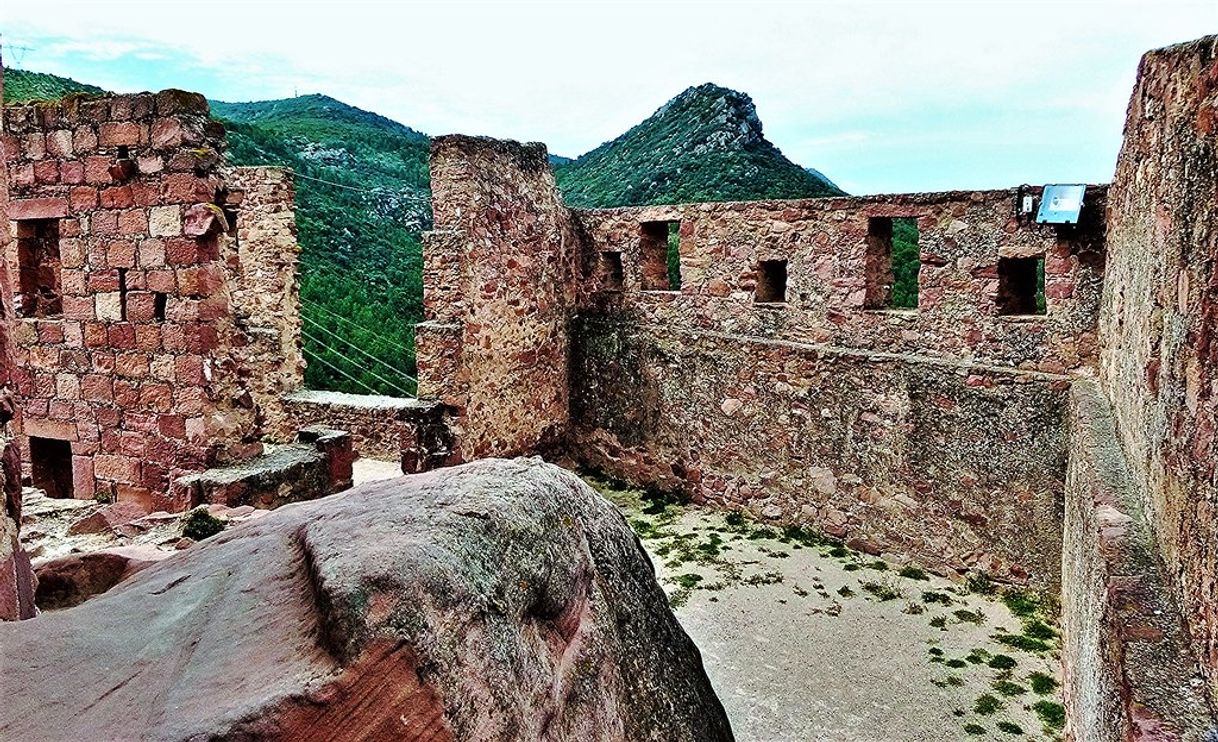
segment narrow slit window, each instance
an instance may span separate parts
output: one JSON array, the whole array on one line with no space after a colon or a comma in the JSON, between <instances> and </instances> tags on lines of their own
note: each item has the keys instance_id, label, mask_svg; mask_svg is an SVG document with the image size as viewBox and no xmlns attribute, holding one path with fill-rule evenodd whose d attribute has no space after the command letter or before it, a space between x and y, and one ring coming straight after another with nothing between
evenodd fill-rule
<instances>
[{"instance_id":1,"label":"narrow slit window","mask_svg":"<svg viewBox=\"0 0 1218 742\"><path fill-rule=\"evenodd\" d=\"M999 315L1042 315L1046 313L1044 274L1044 255L1020 258L1000 258L998 262L998 280L997 307Z\"/></svg>"},{"instance_id":2,"label":"narrow slit window","mask_svg":"<svg viewBox=\"0 0 1218 742\"><path fill-rule=\"evenodd\" d=\"M666 221L644 222L640 224L641 240L641 279L642 289L646 291L679 291L681 286L680 263L680 222L676 220Z\"/></svg>"},{"instance_id":3,"label":"narrow slit window","mask_svg":"<svg viewBox=\"0 0 1218 742\"><path fill-rule=\"evenodd\" d=\"M18 290L16 314L22 317L41 318L54 317L62 314L62 307L59 221L55 218L17 221Z\"/></svg>"},{"instance_id":4,"label":"narrow slit window","mask_svg":"<svg viewBox=\"0 0 1218 742\"><path fill-rule=\"evenodd\" d=\"M118 272L120 315L120 321L127 321L128 317L128 293L127 268L118 268Z\"/></svg>"},{"instance_id":5,"label":"narrow slit window","mask_svg":"<svg viewBox=\"0 0 1218 742\"><path fill-rule=\"evenodd\" d=\"M624 282L624 273L621 253L616 251L605 251L600 253L600 273L604 290L621 290Z\"/></svg>"},{"instance_id":6,"label":"narrow slit window","mask_svg":"<svg viewBox=\"0 0 1218 742\"><path fill-rule=\"evenodd\" d=\"M153 299L153 310L154 320L158 322L163 322L166 318L167 301L168 295L163 292L154 292Z\"/></svg>"},{"instance_id":7,"label":"narrow slit window","mask_svg":"<svg viewBox=\"0 0 1218 742\"><path fill-rule=\"evenodd\" d=\"M787 260L764 260L759 262L755 294L755 302L760 303L786 303L787 279Z\"/></svg>"}]
</instances>

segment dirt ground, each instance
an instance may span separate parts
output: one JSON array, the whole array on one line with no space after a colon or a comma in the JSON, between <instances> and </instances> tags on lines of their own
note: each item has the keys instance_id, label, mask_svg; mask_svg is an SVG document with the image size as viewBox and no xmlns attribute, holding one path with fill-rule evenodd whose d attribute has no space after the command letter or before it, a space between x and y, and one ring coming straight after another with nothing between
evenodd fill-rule
<instances>
[{"instance_id":1,"label":"dirt ground","mask_svg":"<svg viewBox=\"0 0 1218 742\"><path fill-rule=\"evenodd\" d=\"M620 506L648 550L677 616L702 651L707 671L741 742L824 741L1026 740L1059 738L1061 718L1056 630L1047 618L1053 611L1028 594L999 591L981 579L968 586L854 552L804 529L778 529L734 515L678 505L637 491L590 479L600 491Z\"/></svg>"}]
</instances>

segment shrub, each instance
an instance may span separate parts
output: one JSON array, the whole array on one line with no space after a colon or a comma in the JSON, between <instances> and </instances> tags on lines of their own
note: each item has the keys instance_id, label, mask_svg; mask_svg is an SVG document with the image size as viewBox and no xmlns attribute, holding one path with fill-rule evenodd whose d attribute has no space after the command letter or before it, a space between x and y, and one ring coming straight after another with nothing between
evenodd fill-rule
<instances>
[{"instance_id":1,"label":"shrub","mask_svg":"<svg viewBox=\"0 0 1218 742\"><path fill-rule=\"evenodd\" d=\"M222 532L227 527L227 522L215 517L208 513L205 507L200 507L191 511L183 521L182 532L184 536L196 541L201 541Z\"/></svg>"}]
</instances>

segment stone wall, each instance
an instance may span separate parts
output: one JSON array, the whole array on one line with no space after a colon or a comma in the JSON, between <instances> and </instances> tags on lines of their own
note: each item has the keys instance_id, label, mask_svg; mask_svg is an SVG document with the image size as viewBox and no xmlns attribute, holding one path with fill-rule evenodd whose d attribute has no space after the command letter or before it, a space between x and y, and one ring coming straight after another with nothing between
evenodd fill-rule
<instances>
[{"instance_id":1,"label":"stone wall","mask_svg":"<svg viewBox=\"0 0 1218 742\"><path fill-rule=\"evenodd\" d=\"M1211 37L1145 54L1127 114L1124 141L1109 199L1109 257L1101 318L1100 378L1113 406L1119 435L1168 568L1169 579L1178 586L1198 657L1213 689L1218 690L1218 514L1218 473L1214 446L1218 417L1218 64L1218 37Z\"/></svg>"},{"instance_id":2,"label":"stone wall","mask_svg":"<svg viewBox=\"0 0 1218 742\"><path fill-rule=\"evenodd\" d=\"M1149 738L1197 741L1212 723L1206 690L1196 682L1196 664L1180 614L1161 563L1140 495L1120 446L1110 405L1093 379L1076 381L1071 389L1069 462L1064 533L1062 603L1064 691L1067 703L1068 739L1102 742Z\"/></svg>"},{"instance_id":3,"label":"stone wall","mask_svg":"<svg viewBox=\"0 0 1218 742\"><path fill-rule=\"evenodd\" d=\"M578 461L632 481L680 491L719 505L749 508L760 517L815 526L863 551L920 562L940 572L979 570L1009 582L1056 588L1060 561L1060 501L1066 454L1063 421L1065 379L1058 376L907 355L863 351L608 318L582 318L575 333L572 437L568 449Z\"/></svg>"},{"instance_id":4,"label":"stone wall","mask_svg":"<svg viewBox=\"0 0 1218 742\"><path fill-rule=\"evenodd\" d=\"M910 353L1058 373L1095 364L1096 324L1103 269L1103 208L1106 188L1091 186L1080 225L1038 225L1016 210L1022 195L1039 198L1038 188L787 201L706 204L576 211L587 240L583 254L582 306L650 322L851 348ZM893 281L876 277L873 223L899 217L917 218L920 257L918 309L889 309L881 301ZM1000 265L1005 259L1044 257L1045 314L1000 315ZM646 290L646 224L679 221L680 291ZM785 261L785 301L762 301L757 289L763 261ZM620 286L601 268L606 254L620 254Z\"/></svg>"},{"instance_id":5,"label":"stone wall","mask_svg":"<svg viewBox=\"0 0 1218 742\"><path fill-rule=\"evenodd\" d=\"M240 273L236 278L231 296L234 319L249 343L234 349L239 384L250 394L249 400L257 414L257 428L264 432L282 430L288 415L283 408L283 395L303 388L305 362L302 349L300 304L297 277L297 264L300 250L296 237L293 173L282 168L253 167L232 169L227 179L227 193L223 194L224 208L239 261ZM278 438L276 442L290 441L298 426Z\"/></svg>"},{"instance_id":6,"label":"stone wall","mask_svg":"<svg viewBox=\"0 0 1218 742\"><path fill-rule=\"evenodd\" d=\"M424 323L418 326L416 338L420 396L438 398L457 411L456 432L460 452L466 459L513 455L545 447L562 438L568 418L568 322L575 299L577 243L573 222L558 193L544 146L461 136L445 136L432 140L431 169L435 229L424 240Z\"/></svg>"},{"instance_id":7,"label":"stone wall","mask_svg":"<svg viewBox=\"0 0 1218 742\"><path fill-rule=\"evenodd\" d=\"M415 473L455 463L454 444L449 429L447 412L442 404L435 401L323 391L301 390L285 396L286 425L280 435L313 425L328 425L351 433L354 451L361 457L402 462L404 473Z\"/></svg>"},{"instance_id":8,"label":"stone wall","mask_svg":"<svg viewBox=\"0 0 1218 742\"><path fill-rule=\"evenodd\" d=\"M54 483L61 494L135 501L158 508L176 476L254 456L260 451L258 406L268 395L259 386L269 374L258 355L262 311L250 293L291 278L283 268L265 282L259 271L243 265L238 235L230 234L228 219L246 192L255 212L271 221L261 232L247 232L255 261L275 255L290 261L290 217L283 217L291 185L268 170L237 176L223 164L223 128L211 121L203 96L171 90L160 93L99 97L70 96L60 101L7 107L2 140L14 238L3 255L8 272L4 295L14 346L9 354L17 400L17 429L32 476L47 468L60 478L70 449L70 476ZM279 349L294 346L292 323L287 321ZM243 293L241 281L254 276L262 283ZM31 451L30 438L35 436L45 451ZM287 374L298 372L288 355Z\"/></svg>"}]
</instances>

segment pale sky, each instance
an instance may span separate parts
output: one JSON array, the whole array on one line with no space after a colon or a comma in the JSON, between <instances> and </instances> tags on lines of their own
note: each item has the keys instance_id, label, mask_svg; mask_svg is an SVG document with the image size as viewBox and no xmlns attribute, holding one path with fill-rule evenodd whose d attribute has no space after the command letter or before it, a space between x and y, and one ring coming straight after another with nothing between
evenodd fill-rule
<instances>
[{"instance_id":1,"label":"pale sky","mask_svg":"<svg viewBox=\"0 0 1218 742\"><path fill-rule=\"evenodd\" d=\"M710 81L751 94L770 140L794 161L818 168L850 193L874 193L995 187L1052 182L1105 182L1111 177L1138 59L1145 50L1218 32L1218 1L1192 2L628 2L409 2L247 0L243 2L2 0L0 18L7 65L64 75L122 92L178 86L228 101L271 99L318 91L432 134L457 132L545 142L553 153L574 157L621 133L689 86Z\"/></svg>"}]
</instances>

